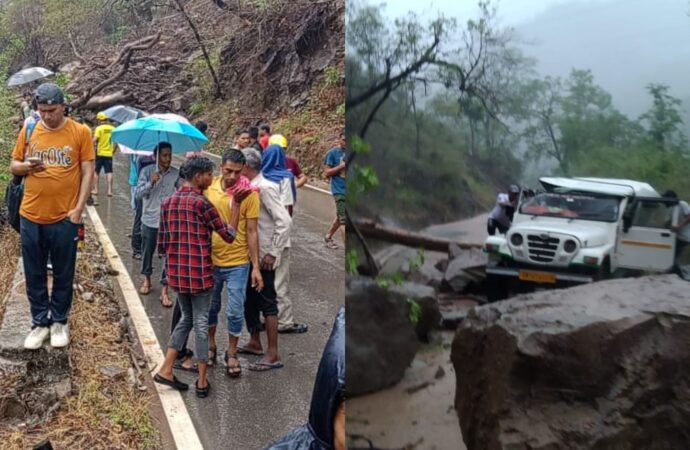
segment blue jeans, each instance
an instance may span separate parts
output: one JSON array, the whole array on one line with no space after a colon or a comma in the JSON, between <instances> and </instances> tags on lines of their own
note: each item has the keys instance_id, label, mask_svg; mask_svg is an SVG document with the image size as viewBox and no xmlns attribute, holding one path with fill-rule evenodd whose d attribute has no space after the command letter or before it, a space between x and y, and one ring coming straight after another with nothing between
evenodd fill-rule
<instances>
[{"instance_id":1,"label":"blue jeans","mask_svg":"<svg viewBox=\"0 0 690 450\"><path fill-rule=\"evenodd\" d=\"M244 306L246 294L246 289L249 273L250 263L229 267L216 267L214 270L214 285L209 316L209 326L216 326L218 322L218 315L221 308L221 296L223 288L223 284L227 283L227 300L226 315L227 319L228 333L233 336L239 337L242 331L244 316Z\"/></svg>"},{"instance_id":2,"label":"blue jeans","mask_svg":"<svg viewBox=\"0 0 690 450\"><path fill-rule=\"evenodd\" d=\"M21 216L20 223L21 246L26 282L26 290L30 305L33 326L49 326L54 322L67 323L68 315L72 304L73 284L76 262L78 225L71 222L66 218L58 222L46 225L35 223ZM48 294L47 277L47 263L49 257L53 264L53 286L51 295Z\"/></svg>"}]
</instances>

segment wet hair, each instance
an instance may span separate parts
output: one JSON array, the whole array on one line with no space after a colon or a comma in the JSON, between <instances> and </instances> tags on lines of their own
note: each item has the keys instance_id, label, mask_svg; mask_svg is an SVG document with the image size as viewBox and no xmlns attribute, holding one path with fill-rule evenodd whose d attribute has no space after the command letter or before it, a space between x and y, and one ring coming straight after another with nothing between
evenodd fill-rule
<instances>
[{"instance_id":1,"label":"wet hair","mask_svg":"<svg viewBox=\"0 0 690 450\"><path fill-rule=\"evenodd\" d=\"M236 163L244 165L246 161L244 154L240 150L234 149L227 149L222 156L222 163L223 165L228 162Z\"/></svg>"},{"instance_id":2,"label":"wet hair","mask_svg":"<svg viewBox=\"0 0 690 450\"><path fill-rule=\"evenodd\" d=\"M167 148L171 150L172 152L172 146L170 143L166 142L159 142L159 144L154 148L153 153L155 155L157 155L160 150Z\"/></svg>"},{"instance_id":3,"label":"wet hair","mask_svg":"<svg viewBox=\"0 0 690 450\"><path fill-rule=\"evenodd\" d=\"M270 126L267 124L261 124L260 126L259 124L259 129L264 131L268 134L270 134Z\"/></svg>"},{"instance_id":4,"label":"wet hair","mask_svg":"<svg viewBox=\"0 0 690 450\"><path fill-rule=\"evenodd\" d=\"M205 134L208 128L208 125L203 120L199 120L195 125L196 128L201 132Z\"/></svg>"},{"instance_id":5,"label":"wet hair","mask_svg":"<svg viewBox=\"0 0 690 450\"><path fill-rule=\"evenodd\" d=\"M180 170L180 176L189 182L196 174L203 173L213 172L215 166L213 162L208 158L203 156L196 156L188 159L183 165Z\"/></svg>"},{"instance_id":6,"label":"wet hair","mask_svg":"<svg viewBox=\"0 0 690 450\"><path fill-rule=\"evenodd\" d=\"M252 147L250 147L242 150L242 152L246 160L246 165L257 172L261 171L262 160L262 156L260 152Z\"/></svg>"},{"instance_id":7,"label":"wet hair","mask_svg":"<svg viewBox=\"0 0 690 450\"><path fill-rule=\"evenodd\" d=\"M259 131L257 127L249 127L247 131L252 139L256 140L258 137Z\"/></svg>"},{"instance_id":8,"label":"wet hair","mask_svg":"<svg viewBox=\"0 0 690 450\"><path fill-rule=\"evenodd\" d=\"M667 190L663 195L663 197L677 199L678 197L677 193L675 191L671 190Z\"/></svg>"}]
</instances>

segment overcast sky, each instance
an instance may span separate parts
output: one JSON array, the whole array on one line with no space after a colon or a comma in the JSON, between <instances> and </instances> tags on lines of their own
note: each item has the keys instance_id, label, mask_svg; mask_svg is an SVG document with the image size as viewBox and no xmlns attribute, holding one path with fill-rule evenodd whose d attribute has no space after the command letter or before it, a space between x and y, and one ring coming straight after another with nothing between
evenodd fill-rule
<instances>
[{"instance_id":1,"label":"overcast sky","mask_svg":"<svg viewBox=\"0 0 690 450\"><path fill-rule=\"evenodd\" d=\"M591 69L596 83L612 94L615 106L634 119L648 109L652 102L644 87L652 82L668 84L671 88L670 93L684 102L686 124L690 124L690 19L690 2L686 0L503 0L498 3L498 17L500 25L514 28L526 54L537 59L537 69L543 75L567 77L572 68ZM428 19L437 18L439 10L447 17L455 17L461 25L470 18L479 17L476 0L430 0L426 2L397 0L386 3L386 12L391 19L404 15L411 9L419 15Z\"/></svg>"}]
</instances>

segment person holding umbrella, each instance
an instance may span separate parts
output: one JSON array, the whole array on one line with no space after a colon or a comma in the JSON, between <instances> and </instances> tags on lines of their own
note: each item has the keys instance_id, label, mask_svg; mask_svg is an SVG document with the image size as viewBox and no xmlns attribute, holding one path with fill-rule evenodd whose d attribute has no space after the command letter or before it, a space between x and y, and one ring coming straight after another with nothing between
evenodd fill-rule
<instances>
[{"instance_id":1,"label":"person holding umbrella","mask_svg":"<svg viewBox=\"0 0 690 450\"><path fill-rule=\"evenodd\" d=\"M157 236L160 220L160 208L163 201L174 194L179 184L179 173L178 169L171 167L172 157L172 145L167 142L160 142L154 150L154 157L157 162L146 167L140 172L135 196L137 200L142 200L142 264L141 273L145 278L139 290L139 294L146 295L151 292L151 276L153 272L152 261L157 243ZM164 284L161 295L161 302L163 306L170 307L172 303L168 296L167 288Z\"/></svg>"}]
</instances>

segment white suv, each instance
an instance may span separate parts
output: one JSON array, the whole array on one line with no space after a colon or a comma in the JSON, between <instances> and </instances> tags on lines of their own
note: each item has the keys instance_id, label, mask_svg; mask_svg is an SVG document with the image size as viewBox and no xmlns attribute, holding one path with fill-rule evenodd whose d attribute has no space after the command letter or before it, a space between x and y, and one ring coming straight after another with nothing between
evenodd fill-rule
<instances>
[{"instance_id":1,"label":"white suv","mask_svg":"<svg viewBox=\"0 0 690 450\"><path fill-rule=\"evenodd\" d=\"M649 184L630 180L591 178L540 178L544 191L531 196L522 195L511 227L505 235L488 236L483 249L490 255L487 270L489 301L505 298L512 292L536 284L557 286L585 283L609 277L614 273L669 272L674 266L676 235L670 227L678 222L678 201L660 196Z\"/></svg>"}]
</instances>

